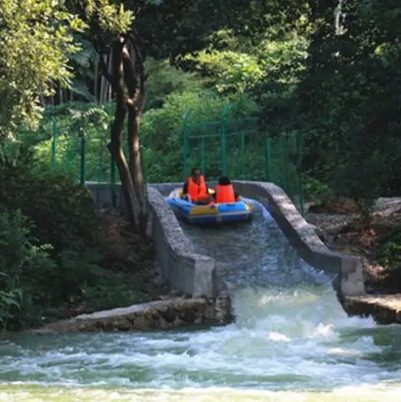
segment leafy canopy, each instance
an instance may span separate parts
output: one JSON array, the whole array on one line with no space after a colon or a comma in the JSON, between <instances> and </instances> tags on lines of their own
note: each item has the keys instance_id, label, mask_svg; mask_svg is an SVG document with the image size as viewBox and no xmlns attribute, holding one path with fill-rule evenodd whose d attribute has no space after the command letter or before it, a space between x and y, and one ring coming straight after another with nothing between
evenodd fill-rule
<instances>
[{"instance_id":1,"label":"leafy canopy","mask_svg":"<svg viewBox=\"0 0 401 402\"><path fill-rule=\"evenodd\" d=\"M66 12L63 0L0 0L0 96L2 100L0 107L0 142L7 138L13 137L20 126L34 127L37 123L42 111L39 101L40 94L47 96L54 92L54 83L58 81L63 85L68 86L72 73L68 67L67 60L67 55L77 51L78 47L72 41L71 30L81 30L85 27L81 20Z\"/></svg>"}]
</instances>

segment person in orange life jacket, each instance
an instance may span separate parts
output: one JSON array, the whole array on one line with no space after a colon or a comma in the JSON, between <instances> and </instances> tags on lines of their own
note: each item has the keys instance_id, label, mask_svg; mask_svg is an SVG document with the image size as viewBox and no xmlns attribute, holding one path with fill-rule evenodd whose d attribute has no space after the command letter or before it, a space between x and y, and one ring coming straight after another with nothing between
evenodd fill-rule
<instances>
[{"instance_id":1,"label":"person in orange life jacket","mask_svg":"<svg viewBox=\"0 0 401 402\"><path fill-rule=\"evenodd\" d=\"M230 181L228 177L224 176L223 176L219 178L218 185L215 186L214 191L215 191L213 195L214 201L217 203L233 203L238 201L239 200L239 196L238 195L234 190L233 186Z\"/></svg>"},{"instance_id":2,"label":"person in orange life jacket","mask_svg":"<svg viewBox=\"0 0 401 402\"><path fill-rule=\"evenodd\" d=\"M183 187L182 198L194 203L204 205L202 204L207 204L211 201L211 197L209 193L208 187L201 173L200 169L195 167L191 172L191 176L187 178L186 182Z\"/></svg>"}]
</instances>

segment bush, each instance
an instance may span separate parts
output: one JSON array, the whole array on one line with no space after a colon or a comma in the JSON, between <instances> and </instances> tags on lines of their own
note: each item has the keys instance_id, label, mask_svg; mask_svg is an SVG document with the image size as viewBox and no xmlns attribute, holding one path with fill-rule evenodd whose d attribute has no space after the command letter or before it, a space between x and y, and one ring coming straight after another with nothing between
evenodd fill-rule
<instances>
[{"instance_id":1,"label":"bush","mask_svg":"<svg viewBox=\"0 0 401 402\"><path fill-rule=\"evenodd\" d=\"M34 161L31 161L31 166L18 166L0 170L1 191L0 196L0 204L11 210L20 210L22 214L33 222L32 233L45 244L52 244L53 248L50 254L54 257L67 248L81 253L88 244L95 244L96 236L99 228L93 201L90 192L86 187L77 185L71 177L57 173L53 174L47 170L34 168Z\"/></svg>"},{"instance_id":2,"label":"bush","mask_svg":"<svg viewBox=\"0 0 401 402\"><path fill-rule=\"evenodd\" d=\"M313 202L315 204L319 204L323 203L334 196L328 185L321 181L312 177L306 174L302 176L304 194L305 196L305 200Z\"/></svg>"},{"instance_id":3,"label":"bush","mask_svg":"<svg viewBox=\"0 0 401 402\"><path fill-rule=\"evenodd\" d=\"M100 222L96 213L91 195L87 188L75 184L71 177L59 174L52 174L36 167L32 160L32 169L19 164L13 167L3 167L0 171L1 190L0 194L1 218L1 240L0 259L3 270L9 280L15 280L23 291L23 300L20 323L29 325L36 322L41 313L51 306L58 306L82 295L82 289L95 285L103 269L99 265L103 257L99 250L99 238ZM4 292L12 290L7 288L3 285Z\"/></svg>"},{"instance_id":4,"label":"bush","mask_svg":"<svg viewBox=\"0 0 401 402\"><path fill-rule=\"evenodd\" d=\"M50 246L39 246L37 241L31 236L30 231L32 226L28 219L22 215L19 211L11 212L1 207L0 210L0 266L2 270L0 273L0 323L5 327L8 321L20 320L25 315L27 311L31 312L34 307L36 299L41 298L41 294L37 288L37 284L43 286L48 284L48 279L45 274L57 268L55 264L49 257L47 250Z\"/></svg>"},{"instance_id":5,"label":"bush","mask_svg":"<svg viewBox=\"0 0 401 402\"><path fill-rule=\"evenodd\" d=\"M398 232L389 238L379 246L378 255L378 260L381 265L387 266L391 272L396 270L401 271L401 232Z\"/></svg>"},{"instance_id":6,"label":"bush","mask_svg":"<svg viewBox=\"0 0 401 402\"><path fill-rule=\"evenodd\" d=\"M386 293L400 293L401 275L401 232L399 231L382 238L377 249L377 259L380 265L384 267L384 284Z\"/></svg>"}]
</instances>

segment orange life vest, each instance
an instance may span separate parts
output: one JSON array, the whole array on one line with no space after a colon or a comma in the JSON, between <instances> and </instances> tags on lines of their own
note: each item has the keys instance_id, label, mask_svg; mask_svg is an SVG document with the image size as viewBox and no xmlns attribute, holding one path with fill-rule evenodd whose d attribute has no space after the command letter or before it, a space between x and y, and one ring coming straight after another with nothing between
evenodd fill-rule
<instances>
[{"instance_id":1,"label":"orange life vest","mask_svg":"<svg viewBox=\"0 0 401 402\"><path fill-rule=\"evenodd\" d=\"M208 195L207 187L203 176L200 176L199 180L199 184L194 181L192 177L187 178L187 182L188 186L187 188L187 192L190 196L193 202L203 198L206 198Z\"/></svg>"},{"instance_id":2,"label":"orange life vest","mask_svg":"<svg viewBox=\"0 0 401 402\"><path fill-rule=\"evenodd\" d=\"M236 199L234 189L233 187L230 183L229 185L216 185L215 190L215 202L218 203L231 203L236 202Z\"/></svg>"}]
</instances>

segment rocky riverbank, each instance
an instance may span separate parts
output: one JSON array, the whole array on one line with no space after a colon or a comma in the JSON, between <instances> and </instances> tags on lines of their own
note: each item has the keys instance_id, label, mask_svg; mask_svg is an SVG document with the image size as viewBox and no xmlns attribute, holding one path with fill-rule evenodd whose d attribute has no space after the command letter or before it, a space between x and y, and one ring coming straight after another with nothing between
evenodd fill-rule
<instances>
[{"instance_id":1,"label":"rocky riverbank","mask_svg":"<svg viewBox=\"0 0 401 402\"><path fill-rule=\"evenodd\" d=\"M381 263L380 255L383 244L395 234L401 232L401 198L379 198L374 206L370 221L362 220L355 204L349 201L338 202L334 201L323 206L316 207L312 206L306 215L306 220L317 227L319 236L331 250L361 256L363 263L365 288L367 293L363 296L347 297L343 302L343 306L346 312L351 315L372 316L376 322L382 324L401 323L401 264L391 266Z\"/></svg>"},{"instance_id":2,"label":"rocky riverbank","mask_svg":"<svg viewBox=\"0 0 401 402\"><path fill-rule=\"evenodd\" d=\"M357 255L363 259L365 284L366 292L372 294L393 294L401 292L401 281L397 280L398 276L397 270L391 269L378 261L379 257L380 244L391 235L401 230L401 198L380 198L375 202L370 222L366 222L360 218L356 205L349 201L334 201L323 206L311 206L305 217L307 221L318 228L318 234L328 247L333 251L342 252Z\"/></svg>"}]
</instances>

